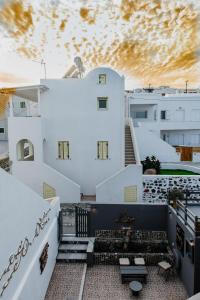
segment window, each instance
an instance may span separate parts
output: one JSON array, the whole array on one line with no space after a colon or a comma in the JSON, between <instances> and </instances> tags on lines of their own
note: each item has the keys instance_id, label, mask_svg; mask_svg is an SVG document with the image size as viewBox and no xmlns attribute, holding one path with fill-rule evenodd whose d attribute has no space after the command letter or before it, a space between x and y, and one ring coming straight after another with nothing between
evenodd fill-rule
<instances>
[{"instance_id":1,"label":"window","mask_svg":"<svg viewBox=\"0 0 200 300\"><path fill-rule=\"evenodd\" d=\"M135 111L134 114L134 118L142 119L146 119L148 116L148 112L146 111Z\"/></svg>"},{"instance_id":2,"label":"window","mask_svg":"<svg viewBox=\"0 0 200 300\"><path fill-rule=\"evenodd\" d=\"M58 158L64 160L70 159L69 158L69 142L67 141L59 141L58 144Z\"/></svg>"},{"instance_id":3,"label":"window","mask_svg":"<svg viewBox=\"0 0 200 300\"><path fill-rule=\"evenodd\" d=\"M97 144L97 158L101 160L105 160L108 159L108 141L98 141Z\"/></svg>"},{"instance_id":4,"label":"window","mask_svg":"<svg viewBox=\"0 0 200 300\"><path fill-rule=\"evenodd\" d=\"M161 111L161 120L166 120L166 111Z\"/></svg>"},{"instance_id":5,"label":"window","mask_svg":"<svg viewBox=\"0 0 200 300\"><path fill-rule=\"evenodd\" d=\"M125 187L124 190L124 202L137 202L137 186L127 186L129 187Z\"/></svg>"},{"instance_id":6,"label":"window","mask_svg":"<svg viewBox=\"0 0 200 300\"><path fill-rule=\"evenodd\" d=\"M4 128L0 128L0 133L4 133L5 131L5 129Z\"/></svg>"},{"instance_id":7,"label":"window","mask_svg":"<svg viewBox=\"0 0 200 300\"><path fill-rule=\"evenodd\" d=\"M108 98L106 97L99 97L97 98L98 106L98 110L107 110L108 108Z\"/></svg>"},{"instance_id":8,"label":"window","mask_svg":"<svg viewBox=\"0 0 200 300\"><path fill-rule=\"evenodd\" d=\"M99 84L104 85L106 84L106 74L99 74Z\"/></svg>"},{"instance_id":9,"label":"window","mask_svg":"<svg viewBox=\"0 0 200 300\"><path fill-rule=\"evenodd\" d=\"M18 161L33 161L34 159L34 149L33 145L30 141L26 139L21 139L17 144L17 157Z\"/></svg>"},{"instance_id":10,"label":"window","mask_svg":"<svg viewBox=\"0 0 200 300\"><path fill-rule=\"evenodd\" d=\"M20 107L21 109L26 108L26 104L23 100L21 103L20 101Z\"/></svg>"}]
</instances>

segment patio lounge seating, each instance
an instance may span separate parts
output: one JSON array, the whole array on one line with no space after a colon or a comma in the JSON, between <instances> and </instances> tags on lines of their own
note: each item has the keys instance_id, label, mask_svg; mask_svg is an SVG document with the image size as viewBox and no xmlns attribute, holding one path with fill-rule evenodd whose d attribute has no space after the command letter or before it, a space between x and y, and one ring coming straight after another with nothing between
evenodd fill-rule
<instances>
[{"instance_id":1,"label":"patio lounge seating","mask_svg":"<svg viewBox=\"0 0 200 300\"><path fill-rule=\"evenodd\" d=\"M162 269L162 273L164 274L166 281L169 277L170 273L172 269L172 265L166 261L162 261L158 263L158 275Z\"/></svg>"}]
</instances>

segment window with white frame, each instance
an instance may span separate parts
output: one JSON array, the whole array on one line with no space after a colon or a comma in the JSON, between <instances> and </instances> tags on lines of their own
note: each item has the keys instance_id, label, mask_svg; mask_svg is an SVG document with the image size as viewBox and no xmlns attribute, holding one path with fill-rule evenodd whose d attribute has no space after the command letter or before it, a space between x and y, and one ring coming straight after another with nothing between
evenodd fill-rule
<instances>
[{"instance_id":1,"label":"window with white frame","mask_svg":"<svg viewBox=\"0 0 200 300\"><path fill-rule=\"evenodd\" d=\"M26 108L26 105L25 101L21 101L20 103L20 107L21 109Z\"/></svg>"},{"instance_id":2,"label":"window with white frame","mask_svg":"<svg viewBox=\"0 0 200 300\"><path fill-rule=\"evenodd\" d=\"M5 133L5 129L2 127L0 127L0 133Z\"/></svg>"},{"instance_id":3,"label":"window with white frame","mask_svg":"<svg viewBox=\"0 0 200 300\"><path fill-rule=\"evenodd\" d=\"M97 144L97 158L101 160L107 160L108 158L108 141L98 141Z\"/></svg>"},{"instance_id":4,"label":"window with white frame","mask_svg":"<svg viewBox=\"0 0 200 300\"><path fill-rule=\"evenodd\" d=\"M106 74L99 74L99 84L104 85L106 84Z\"/></svg>"},{"instance_id":5,"label":"window with white frame","mask_svg":"<svg viewBox=\"0 0 200 300\"><path fill-rule=\"evenodd\" d=\"M62 160L66 160L70 158L69 153L69 141L58 141L58 158Z\"/></svg>"},{"instance_id":6,"label":"window with white frame","mask_svg":"<svg viewBox=\"0 0 200 300\"><path fill-rule=\"evenodd\" d=\"M98 110L107 110L108 108L108 98L106 97L98 97L97 100L97 104Z\"/></svg>"}]
</instances>

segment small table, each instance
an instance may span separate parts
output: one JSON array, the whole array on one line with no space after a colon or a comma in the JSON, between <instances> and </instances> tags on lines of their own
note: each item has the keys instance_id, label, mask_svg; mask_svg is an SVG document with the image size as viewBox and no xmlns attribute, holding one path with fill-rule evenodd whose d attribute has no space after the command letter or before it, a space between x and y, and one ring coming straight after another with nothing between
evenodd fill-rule
<instances>
[{"instance_id":1,"label":"small table","mask_svg":"<svg viewBox=\"0 0 200 300\"><path fill-rule=\"evenodd\" d=\"M131 289L133 297L134 296L139 296L139 293L142 289L142 284L140 282L136 281L132 281L131 283L130 281L129 288Z\"/></svg>"},{"instance_id":2,"label":"small table","mask_svg":"<svg viewBox=\"0 0 200 300\"><path fill-rule=\"evenodd\" d=\"M140 266L144 266L145 265L145 261L144 258L134 258L134 261L135 265Z\"/></svg>"},{"instance_id":3,"label":"small table","mask_svg":"<svg viewBox=\"0 0 200 300\"><path fill-rule=\"evenodd\" d=\"M120 266L120 275L121 273L122 284L128 281L130 282L133 281L141 281L145 283L146 283L147 279L148 271L147 273L147 268L144 266Z\"/></svg>"},{"instance_id":4,"label":"small table","mask_svg":"<svg viewBox=\"0 0 200 300\"><path fill-rule=\"evenodd\" d=\"M119 262L120 266L126 266L130 265L130 263L129 258L119 258Z\"/></svg>"}]
</instances>

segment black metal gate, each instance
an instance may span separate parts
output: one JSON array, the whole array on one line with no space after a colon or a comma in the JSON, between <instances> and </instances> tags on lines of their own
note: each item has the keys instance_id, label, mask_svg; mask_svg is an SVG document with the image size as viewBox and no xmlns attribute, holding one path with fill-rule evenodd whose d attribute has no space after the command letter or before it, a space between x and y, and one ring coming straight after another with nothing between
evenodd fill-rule
<instances>
[{"instance_id":1,"label":"black metal gate","mask_svg":"<svg viewBox=\"0 0 200 300\"><path fill-rule=\"evenodd\" d=\"M75 209L75 214L76 232L76 236L79 237L87 237L89 236L90 226L90 212L86 209L82 208L78 206L76 206Z\"/></svg>"}]
</instances>

